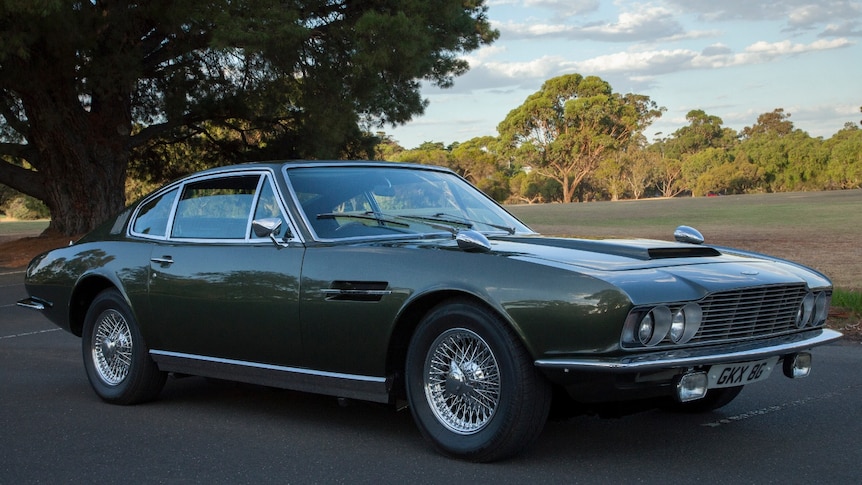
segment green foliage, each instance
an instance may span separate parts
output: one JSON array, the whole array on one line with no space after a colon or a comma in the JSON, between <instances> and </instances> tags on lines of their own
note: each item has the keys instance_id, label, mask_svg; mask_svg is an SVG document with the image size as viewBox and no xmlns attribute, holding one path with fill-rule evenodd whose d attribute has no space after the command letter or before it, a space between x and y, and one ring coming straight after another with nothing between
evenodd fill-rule
<instances>
[{"instance_id":1,"label":"green foliage","mask_svg":"<svg viewBox=\"0 0 862 485\"><path fill-rule=\"evenodd\" d=\"M826 165L821 177L822 189L849 189L862 187L862 129L852 125L848 125L824 143L824 148L828 153Z\"/></svg>"},{"instance_id":2,"label":"green foliage","mask_svg":"<svg viewBox=\"0 0 862 485\"><path fill-rule=\"evenodd\" d=\"M50 214L47 207L40 201L27 195L20 194L7 200L2 206L2 211L10 218L18 220L32 220L45 219L49 218Z\"/></svg>"},{"instance_id":3,"label":"green foliage","mask_svg":"<svg viewBox=\"0 0 862 485\"><path fill-rule=\"evenodd\" d=\"M405 122L422 113L427 103L420 94L420 81L446 88L469 67L462 55L494 41L499 33L490 26L484 0L378 0L362 2L343 0L305 0L294 2L275 0L198 0L138 2L85 2L65 0L11 0L0 3L0 136L4 143L0 144L0 182L47 202L52 211L52 228L71 234L83 232L123 206L123 183L127 172L148 182L167 179L206 166L256 159L371 157L379 140L368 132L374 127ZM25 160L37 170L23 170ZM50 190L60 183L66 190ZM101 188L96 197L90 188Z\"/></svg>"},{"instance_id":4,"label":"green foliage","mask_svg":"<svg viewBox=\"0 0 862 485\"><path fill-rule=\"evenodd\" d=\"M511 195L509 200L513 203L547 203L561 200L562 192L562 188L556 180L541 175L534 171L526 172L521 171L515 174L510 181L510 189Z\"/></svg>"},{"instance_id":5,"label":"green foliage","mask_svg":"<svg viewBox=\"0 0 862 485\"><path fill-rule=\"evenodd\" d=\"M497 127L503 143L516 158L525 156L523 163L531 166L542 175L557 181L563 189L563 202L571 202L576 197L580 183L595 171L601 161L613 151L623 149L645 129L662 111L647 97L642 95L614 93L609 83L595 76L583 77L578 73L553 78L545 82L539 91L529 96L522 105L510 112Z\"/></svg>"},{"instance_id":6,"label":"green foliage","mask_svg":"<svg viewBox=\"0 0 862 485\"><path fill-rule=\"evenodd\" d=\"M502 181L508 181L508 201L514 203L569 201L575 196L581 200L602 200L635 199L652 196L675 197L683 194L698 195L849 189L862 187L862 129L850 123L828 140L812 137L803 131L795 129L782 108L759 116L757 123L739 135L733 130L721 126L721 119L696 109L688 113L689 125L647 146L637 131L627 138L614 139L601 130L607 120L598 121L601 113L609 114L609 86L599 79L571 75L549 80L541 91L531 96L499 125L500 137L481 137L448 147L439 142L426 142L414 150L397 149L386 159L443 165L451 168L503 201ZM626 97L639 109L623 102L618 113L627 114L629 122L650 120L649 102L629 93ZM594 148L598 154L594 163L578 163L581 151ZM596 130L585 134L589 119Z\"/></svg>"},{"instance_id":7,"label":"green foliage","mask_svg":"<svg viewBox=\"0 0 862 485\"><path fill-rule=\"evenodd\" d=\"M833 291L832 298L832 306L842 308L853 312L858 315L862 315L862 291L854 290L836 289Z\"/></svg>"}]
</instances>

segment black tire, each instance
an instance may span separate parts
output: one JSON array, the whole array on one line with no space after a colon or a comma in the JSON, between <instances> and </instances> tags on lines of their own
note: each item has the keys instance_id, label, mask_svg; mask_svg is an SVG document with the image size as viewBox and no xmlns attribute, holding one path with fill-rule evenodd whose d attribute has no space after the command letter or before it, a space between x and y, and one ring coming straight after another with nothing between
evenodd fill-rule
<instances>
[{"instance_id":1,"label":"black tire","mask_svg":"<svg viewBox=\"0 0 862 485\"><path fill-rule=\"evenodd\" d=\"M552 395L550 385L534 366L531 358L507 324L494 312L466 300L459 299L446 302L435 307L423 318L410 342L406 363L405 382L412 415L423 436L445 455L478 462L494 461L514 455L533 442L540 434L547 420Z\"/></svg>"},{"instance_id":2,"label":"black tire","mask_svg":"<svg viewBox=\"0 0 862 485\"><path fill-rule=\"evenodd\" d=\"M738 396L742 390L743 386L708 390L705 397L694 401L684 402L680 402L674 401L663 407L669 411L683 413L703 413L712 411L720 408L728 404Z\"/></svg>"},{"instance_id":3,"label":"black tire","mask_svg":"<svg viewBox=\"0 0 862 485\"><path fill-rule=\"evenodd\" d=\"M94 300L87 311L84 323L82 337L82 346L84 365L89 382L96 393L104 401L115 404L135 404L152 400L156 398L165 384L167 374L159 370L151 358L130 308L120 293L115 288L102 291Z\"/></svg>"}]
</instances>

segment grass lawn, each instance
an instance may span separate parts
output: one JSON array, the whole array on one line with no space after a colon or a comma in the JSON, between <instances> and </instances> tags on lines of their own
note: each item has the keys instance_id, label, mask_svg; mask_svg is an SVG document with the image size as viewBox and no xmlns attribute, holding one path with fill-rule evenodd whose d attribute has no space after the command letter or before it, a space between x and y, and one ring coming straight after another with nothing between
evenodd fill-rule
<instances>
[{"instance_id":1,"label":"grass lawn","mask_svg":"<svg viewBox=\"0 0 862 485\"><path fill-rule=\"evenodd\" d=\"M684 198L574 204L519 205L506 207L534 229L544 234L585 237L637 237L672 240L674 230L679 224L693 226L702 232L708 244L736 247L782 257L808 265L823 272L832 279L838 287L862 291L862 190L769 194L712 197Z\"/></svg>"},{"instance_id":2,"label":"grass lawn","mask_svg":"<svg viewBox=\"0 0 862 485\"><path fill-rule=\"evenodd\" d=\"M37 235L47 228L49 221L47 220L25 221L11 220L4 216L0 216L0 237L7 238L29 236Z\"/></svg>"}]
</instances>

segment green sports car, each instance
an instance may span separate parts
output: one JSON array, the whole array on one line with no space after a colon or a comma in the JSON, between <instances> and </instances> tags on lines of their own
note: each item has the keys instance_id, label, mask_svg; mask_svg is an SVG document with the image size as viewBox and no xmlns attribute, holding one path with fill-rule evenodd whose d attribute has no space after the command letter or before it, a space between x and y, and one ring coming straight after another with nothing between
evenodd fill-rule
<instances>
[{"instance_id":1,"label":"green sports car","mask_svg":"<svg viewBox=\"0 0 862 485\"><path fill-rule=\"evenodd\" d=\"M698 231L681 225L673 242L649 240L590 240L541 237L452 171L430 166L355 161L258 163L218 168L194 174L152 193L76 243L35 257L26 273L28 297L18 304L43 311L55 324L82 338L84 367L95 393L109 403L132 404L157 398L169 373L240 381L390 404L407 403L422 434L443 454L478 462L510 457L537 438L551 409L595 411L622 403L654 403L685 411L707 411L727 404L746 386L779 372L794 379L809 374L812 347L840 338L840 333L824 328L833 288L828 277L797 264L747 252L705 245Z\"/></svg>"}]
</instances>

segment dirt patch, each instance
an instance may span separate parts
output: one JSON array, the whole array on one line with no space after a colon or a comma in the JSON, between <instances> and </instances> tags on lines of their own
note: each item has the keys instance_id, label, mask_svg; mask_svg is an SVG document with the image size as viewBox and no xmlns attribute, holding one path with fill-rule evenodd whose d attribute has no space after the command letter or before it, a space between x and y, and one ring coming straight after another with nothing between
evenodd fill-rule
<instances>
[{"instance_id":1,"label":"dirt patch","mask_svg":"<svg viewBox=\"0 0 862 485\"><path fill-rule=\"evenodd\" d=\"M15 269L25 268L30 261L37 255L49 250L69 245L71 241L77 239L62 235L44 235L46 236L28 237L4 241L0 241L0 268Z\"/></svg>"}]
</instances>

